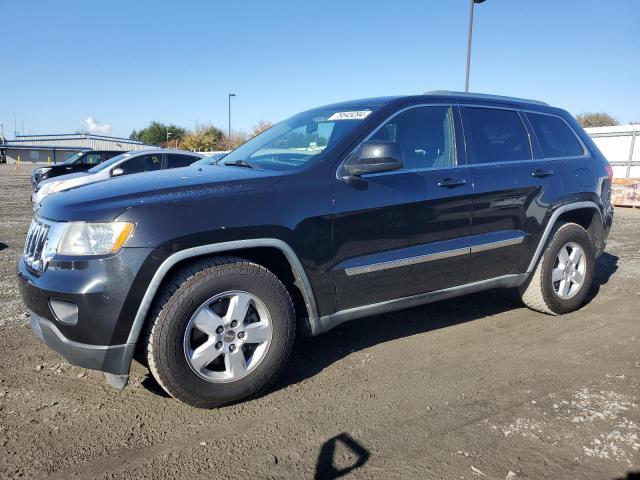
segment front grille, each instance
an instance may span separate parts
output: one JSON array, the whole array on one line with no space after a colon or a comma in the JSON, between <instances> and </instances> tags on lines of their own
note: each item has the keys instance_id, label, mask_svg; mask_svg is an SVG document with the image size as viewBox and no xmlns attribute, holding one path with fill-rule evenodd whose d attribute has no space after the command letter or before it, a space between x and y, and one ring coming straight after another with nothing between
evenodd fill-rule
<instances>
[{"instance_id":1,"label":"front grille","mask_svg":"<svg viewBox=\"0 0 640 480\"><path fill-rule=\"evenodd\" d=\"M33 219L25 240L24 256L25 266L34 273L41 274L44 270L44 251L50 226L37 219Z\"/></svg>"}]
</instances>

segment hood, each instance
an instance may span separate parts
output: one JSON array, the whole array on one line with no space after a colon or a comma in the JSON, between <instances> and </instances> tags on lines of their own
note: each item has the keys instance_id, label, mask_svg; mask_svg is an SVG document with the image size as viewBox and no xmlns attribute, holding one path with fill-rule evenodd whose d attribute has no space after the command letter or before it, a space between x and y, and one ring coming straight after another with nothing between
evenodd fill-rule
<instances>
[{"instance_id":1,"label":"hood","mask_svg":"<svg viewBox=\"0 0 640 480\"><path fill-rule=\"evenodd\" d=\"M86 172L75 172L77 173L72 173L55 177L41 181L39 184L39 188L47 184L54 183L58 183L80 178L89 175L91 175ZM71 183L70 186L74 186Z\"/></svg>"},{"instance_id":2,"label":"hood","mask_svg":"<svg viewBox=\"0 0 640 480\"><path fill-rule=\"evenodd\" d=\"M144 205L152 205L214 197L231 196L258 189L266 188L278 182L284 176L281 172L226 166L196 166L127 175L66 190L50 196L41 206L37 212L39 216L55 221L110 221L127 209Z\"/></svg>"}]
</instances>

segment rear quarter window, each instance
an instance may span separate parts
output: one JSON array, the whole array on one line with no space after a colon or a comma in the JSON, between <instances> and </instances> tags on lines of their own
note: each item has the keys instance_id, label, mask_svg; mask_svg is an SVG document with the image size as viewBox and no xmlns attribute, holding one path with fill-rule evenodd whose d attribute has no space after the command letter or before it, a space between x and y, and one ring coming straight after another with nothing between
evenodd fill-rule
<instances>
[{"instance_id":1,"label":"rear quarter window","mask_svg":"<svg viewBox=\"0 0 640 480\"><path fill-rule=\"evenodd\" d=\"M526 114L534 130L544 154L545 158L552 158L578 156L583 156L585 153L584 149L573 130L569 127L565 121L558 117L550 115L531 113Z\"/></svg>"}]
</instances>

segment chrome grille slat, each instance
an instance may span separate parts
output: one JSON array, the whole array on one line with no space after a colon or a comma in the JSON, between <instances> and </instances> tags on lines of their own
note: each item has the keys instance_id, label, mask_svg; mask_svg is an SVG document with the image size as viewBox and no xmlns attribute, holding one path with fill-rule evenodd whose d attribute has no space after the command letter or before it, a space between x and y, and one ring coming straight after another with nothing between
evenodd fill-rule
<instances>
[{"instance_id":1,"label":"chrome grille slat","mask_svg":"<svg viewBox=\"0 0 640 480\"><path fill-rule=\"evenodd\" d=\"M37 274L41 274L45 263L43 257L44 252L50 227L49 225L36 219L33 219L25 240L24 257L25 264L29 270Z\"/></svg>"}]
</instances>

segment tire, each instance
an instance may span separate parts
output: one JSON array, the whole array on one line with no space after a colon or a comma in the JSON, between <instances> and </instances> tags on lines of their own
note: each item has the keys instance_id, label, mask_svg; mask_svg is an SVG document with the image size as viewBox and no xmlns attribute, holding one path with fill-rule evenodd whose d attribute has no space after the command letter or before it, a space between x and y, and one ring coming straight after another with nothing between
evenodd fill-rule
<instances>
[{"instance_id":1,"label":"tire","mask_svg":"<svg viewBox=\"0 0 640 480\"><path fill-rule=\"evenodd\" d=\"M552 315L560 315L574 311L583 306L592 282L595 268L595 248L591 238L585 229L574 223L563 223L553 233L534 271L524 285L520 287L519 292L525 305L533 310ZM581 249L584 257L584 264L579 264L572 269L578 272L573 274L571 266L561 260L561 256L565 258L568 252L571 256ZM574 289L575 284L571 282L582 275L582 280L578 287ZM556 279L562 278L554 282L554 269L557 273ZM567 283L562 284L566 279L571 280Z\"/></svg>"},{"instance_id":2,"label":"tire","mask_svg":"<svg viewBox=\"0 0 640 480\"><path fill-rule=\"evenodd\" d=\"M280 374L288 359L295 339L296 325L293 303L287 290L275 275L258 264L238 258L219 258L201 260L188 266L176 274L158 297L149 318L146 333L146 355L150 371L162 388L171 396L194 407L211 408L235 403L257 395L265 390ZM216 358L207 364L202 363L217 354ZM253 339L263 343L251 343Z\"/></svg>"}]
</instances>

